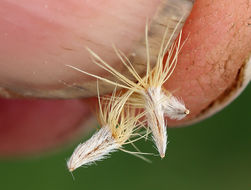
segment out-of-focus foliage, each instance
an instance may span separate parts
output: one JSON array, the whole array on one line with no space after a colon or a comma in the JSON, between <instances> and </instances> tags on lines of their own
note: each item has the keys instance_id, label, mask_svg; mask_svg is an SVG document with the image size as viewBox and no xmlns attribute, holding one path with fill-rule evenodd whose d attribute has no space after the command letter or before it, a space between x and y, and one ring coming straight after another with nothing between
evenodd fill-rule
<instances>
[{"instance_id":1,"label":"out-of-focus foliage","mask_svg":"<svg viewBox=\"0 0 251 190\"><path fill-rule=\"evenodd\" d=\"M251 88L249 87L240 97L224 110L211 118L196 125L184 128L172 129L168 129L169 141L166 158L162 160L158 156L154 157L149 157L153 162L149 164L131 155L121 152L112 153L112 157L87 168L81 168L74 172L75 181L66 168L66 158L70 156L74 148L74 146L58 153L34 159L9 161L3 160L0 161L0 187L4 190L83 190L98 190L102 189L113 190L131 190L135 189L150 190L158 189L183 190L220 190L224 189L233 190L251 190L251 112L250 108L251 104ZM156 151L150 142L146 143L142 141L136 145L143 151L148 152Z\"/></svg>"}]
</instances>

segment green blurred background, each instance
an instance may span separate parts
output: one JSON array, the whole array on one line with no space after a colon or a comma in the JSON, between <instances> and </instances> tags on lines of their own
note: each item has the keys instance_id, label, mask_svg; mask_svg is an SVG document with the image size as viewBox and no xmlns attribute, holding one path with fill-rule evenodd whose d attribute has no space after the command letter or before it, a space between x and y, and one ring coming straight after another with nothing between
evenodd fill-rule
<instances>
[{"instance_id":1,"label":"green blurred background","mask_svg":"<svg viewBox=\"0 0 251 190\"><path fill-rule=\"evenodd\" d=\"M251 86L242 93L242 95L229 106L219 113L208 119L198 124L186 128L168 129L169 141L166 158L162 160L158 157L148 156L152 161L151 165L131 155L121 152L113 153L110 158L91 166L87 168L81 168L74 172L75 181L67 170L65 159L69 157L74 149L75 145L59 152L37 158L17 160L0 160L0 190L58 190L81 189L94 190L98 189L117 190L130 190L134 189L155 190L167 189L174 190L220 190L224 189L231 190L251 190L251 103ZM154 149L152 144L143 142L137 144L140 149L145 152L152 152Z\"/></svg>"}]
</instances>

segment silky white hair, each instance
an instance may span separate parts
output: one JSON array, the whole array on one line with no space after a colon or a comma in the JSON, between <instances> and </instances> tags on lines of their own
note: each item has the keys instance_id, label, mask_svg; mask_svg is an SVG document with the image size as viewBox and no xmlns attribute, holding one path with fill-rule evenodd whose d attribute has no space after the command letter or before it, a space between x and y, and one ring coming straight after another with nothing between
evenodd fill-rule
<instances>
[{"instance_id":1,"label":"silky white hair","mask_svg":"<svg viewBox=\"0 0 251 190\"><path fill-rule=\"evenodd\" d=\"M72 155L68 161L67 162L67 166L70 172L71 172L83 165L89 165L96 161L101 160L105 158L112 152L116 151L120 146L116 141L112 135L112 133L109 127L108 126L104 126L94 134L90 139L83 143L78 145L75 149Z\"/></svg>"}]
</instances>

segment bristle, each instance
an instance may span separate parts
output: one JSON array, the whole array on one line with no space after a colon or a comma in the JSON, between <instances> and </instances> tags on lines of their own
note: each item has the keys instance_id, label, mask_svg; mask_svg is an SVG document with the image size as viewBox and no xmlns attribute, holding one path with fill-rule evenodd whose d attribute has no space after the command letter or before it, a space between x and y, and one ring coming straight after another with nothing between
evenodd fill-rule
<instances>
[{"instance_id":1,"label":"bristle","mask_svg":"<svg viewBox=\"0 0 251 190\"><path fill-rule=\"evenodd\" d=\"M109 72L119 80L124 83L124 84L127 85L127 89L128 87L132 89L133 88L135 88L135 86L138 86L137 83L134 82L123 75L112 67L107 63L101 59L98 55L93 52L92 50L88 49L89 53L90 52L94 59L93 58L93 63L94 63L104 69ZM122 61L123 60L124 59L120 60L125 64L127 63L123 61ZM118 53L119 51L115 51L115 53ZM118 56L119 58L123 58L119 56ZM116 50L116 48L114 49Z\"/></svg>"},{"instance_id":2,"label":"bristle","mask_svg":"<svg viewBox=\"0 0 251 190\"><path fill-rule=\"evenodd\" d=\"M75 70L85 74L93 77L108 83L112 85L118 86L122 88L129 89L130 89L130 87L117 83L105 78L101 77L97 75L92 74L78 68L71 65L64 65L71 68Z\"/></svg>"}]
</instances>

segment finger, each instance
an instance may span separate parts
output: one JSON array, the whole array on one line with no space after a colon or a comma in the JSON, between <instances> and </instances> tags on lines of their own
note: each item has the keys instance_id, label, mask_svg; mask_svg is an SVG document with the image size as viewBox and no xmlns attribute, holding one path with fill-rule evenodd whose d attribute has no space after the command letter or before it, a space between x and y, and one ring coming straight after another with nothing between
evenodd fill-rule
<instances>
[{"instance_id":1,"label":"finger","mask_svg":"<svg viewBox=\"0 0 251 190\"><path fill-rule=\"evenodd\" d=\"M189 35L188 39L183 48L179 57L179 62L175 71L170 79L166 84L166 88L175 92L176 95L182 98L190 110L190 114L185 120L178 122L173 122L173 125L179 125L193 123L211 115L218 111L231 102L244 88L250 80L250 65L248 68L248 61L251 50L251 32L250 28L251 16L250 2L242 0L229 3L227 0L213 1L207 1L197 0L194 5L193 10L184 27L183 37L185 38Z\"/></svg>"},{"instance_id":2,"label":"finger","mask_svg":"<svg viewBox=\"0 0 251 190\"><path fill-rule=\"evenodd\" d=\"M147 18L151 20L157 18L157 21L164 23L177 19L177 16L189 14L192 5L191 0L172 0L167 2L156 0L152 1L138 0L121 1L113 0L106 1L106 3L99 3L99 1L77 1L63 2L58 0L54 1L39 1L29 2L22 0L17 3L13 1L4 1L0 2L0 11L1 9L0 22L1 26L0 31L3 34L0 46L0 64L1 68L0 73L0 86L3 87L2 92L5 96L24 96L73 98L80 97L92 96L96 94L96 80L91 77L75 72L64 65L68 64L76 66L90 73L99 74L103 73L107 75L102 69L92 64L89 53L86 50L86 46L90 48L106 60L109 64L116 65L118 70L121 70L121 65L118 58L112 48L112 44L116 45L124 52L128 55L135 52L139 48L146 48L142 42L144 38L144 31ZM111 92L114 88L108 85L107 92ZM81 86L82 91L77 88L71 88L68 86ZM161 37L153 33L156 38Z\"/></svg>"},{"instance_id":3,"label":"finger","mask_svg":"<svg viewBox=\"0 0 251 190\"><path fill-rule=\"evenodd\" d=\"M202 109L199 108L199 106L196 109L197 104L202 100L204 101L206 100L200 99L197 101L196 100L196 105L194 105L195 100L194 98L194 103L191 98L189 101L188 97L192 97L187 93L186 93L183 91L178 90L176 94L177 95L183 98L187 103L189 108L195 113L198 113L193 116L191 114L191 117L195 117ZM179 80L177 72L178 72L176 68L176 75L175 73L172 80L171 78L171 81L169 81L168 88L171 89L176 89L179 83ZM197 22L195 22L189 30L189 26L183 30L188 33L190 32L188 31L193 29L195 32L200 29L201 26L206 27L202 25L201 25ZM238 53L236 53L240 47L244 47L241 41L237 44L240 46L234 46L236 51L235 53L236 57L238 57ZM192 17L191 15L191 22L195 19L197 18L198 19L203 17L196 16L198 13L198 16L200 12L198 11L195 13L193 13L194 16ZM196 35L194 38L196 40L192 40L188 43L186 45L183 50L183 52L185 52L185 50L189 43L190 43L191 47L194 47L192 46L193 42L195 44L197 37L196 39ZM189 53L185 54L185 53L182 53L179 60L186 59L188 58L185 56L189 56ZM208 52L207 49L202 48L200 52L202 55ZM203 4L197 2L197 10L198 10L200 9ZM191 78L191 75L196 74L197 70L196 71L196 72L189 73L189 75L185 75L187 74L181 76L182 78L185 76L190 76ZM205 34L203 35L207 36L208 35L212 33L208 33L207 34L207 30L202 32ZM200 54L197 54L195 50L193 53L193 56L196 57ZM197 68L199 66L200 60L193 59L195 60L193 61L197 61ZM217 52L217 48L213 48L211 49L215 51L213 52ZM179 63L178 68L183 67L182 64ZM218 34L216 39L218 40L218 39L221 34L222 33ZM230 12L234 12L236 11L229 9L231 10L226 9ZM241 60L242 59L238 59L237 60L240 64ZM197 43L198 45L198 40L200 43L200 40L202 39L198 38ZM240 35L240 36L244 37L241 34L243 34L241 31ZM210 19L209 18L209 17L205 17L205 19ZM244 38L247 39L247 43L249 39L250 38ZM193 91L195 95L197 91ZM224 35L227 33L223 33L222 36ZM226 52L230 51L229 50L228 48ZM176 77L175 81L174 80L175 76ZM216 56L215 56L216 59L218 57ZM195 70L195 67L192 69ZM203 105L204 104L200 104L198 105ZM219 57L221 56L219 55L217 56ZM214 3L217 4L217 2ZM236 20L237 24L239 21L237 22ZM171 82L173 80L174 82ZM251 35L246 35L249 36ZM206 42L202 43L203 44ZM230 49L233 50L235 49ZM245 50L244 53L245 55ZM200 58L202 57L201 55ZM216 71L218 70L217 68ZM193 87L192 85L192 87L191 90ZM194 106L196 107L191 107ZM206 24L206 20L205 21Z\"/></svg>"},{"instance_id":4,"label":"finger","mask_svg":"<svg viewBox=\"0 0 251 190\"><path fill-rule=\"evenodd\" d=\"M68 97L60 90L60 86L68 89L73 89L63 82L68 78L72 78L76 79L76 72L70 72L65 68L65 64L74 63L81 65L86 62L87 68L100 72L93 67L84 48L89 44L101 50L112 59L117 59L116 54L109 52L112 42L118 44L123 44L122 50L130 47L142 36L140 30L144 30L146 15L150 17L155 14L158 7L158 2L147 3L131 1L121 6L117 2L111 1L104 5L96 6L97 1L63 3L60 1L48 2L45 5L43 1L17 3L9 1L0 2L1 13L0 20L2 37L2 42L0 45L0 64L1 68L0 72L1 94L7 97L31 96L50 97ZM75 136L76 131L81 130L79 123L83 120L84 124L89 117L89 108L78 100L60 101L36 100L1 100L1 106L2 114L0 126L3 135L1 139L0 148L1 155L19 154L32 153L54 147L68 140L70 136ZM111 30L111 22L116 26L116 30ZM82 90L77 89L76 94L83 94ZM84 84L86 80L82 75L79 75ZM142 18L137 16L139 14L144 16ZM96 79L94 87L96 91ZM132 5L132 9L127 8ZM121 17L113 16L117 14ZM76 96L71 92L71 96ZM89 103L89 99L84 102ZM44 110L52 110L48 112Z\"/></svg>"},{"instance_id":5,"label":"finger","mask_svg":"<svg viewBox=\"0 0 251 190\"><path fill-rule=\"evenodd\" d=\"M32 154L58 147L63 144L78 137L82 136L83 132L86 132L88 128L96 126L96 124L91 119L92 110L85 103L80 100L14 100L0 99L0 155L3 156Z\"/></svg>"}]
</instances>

